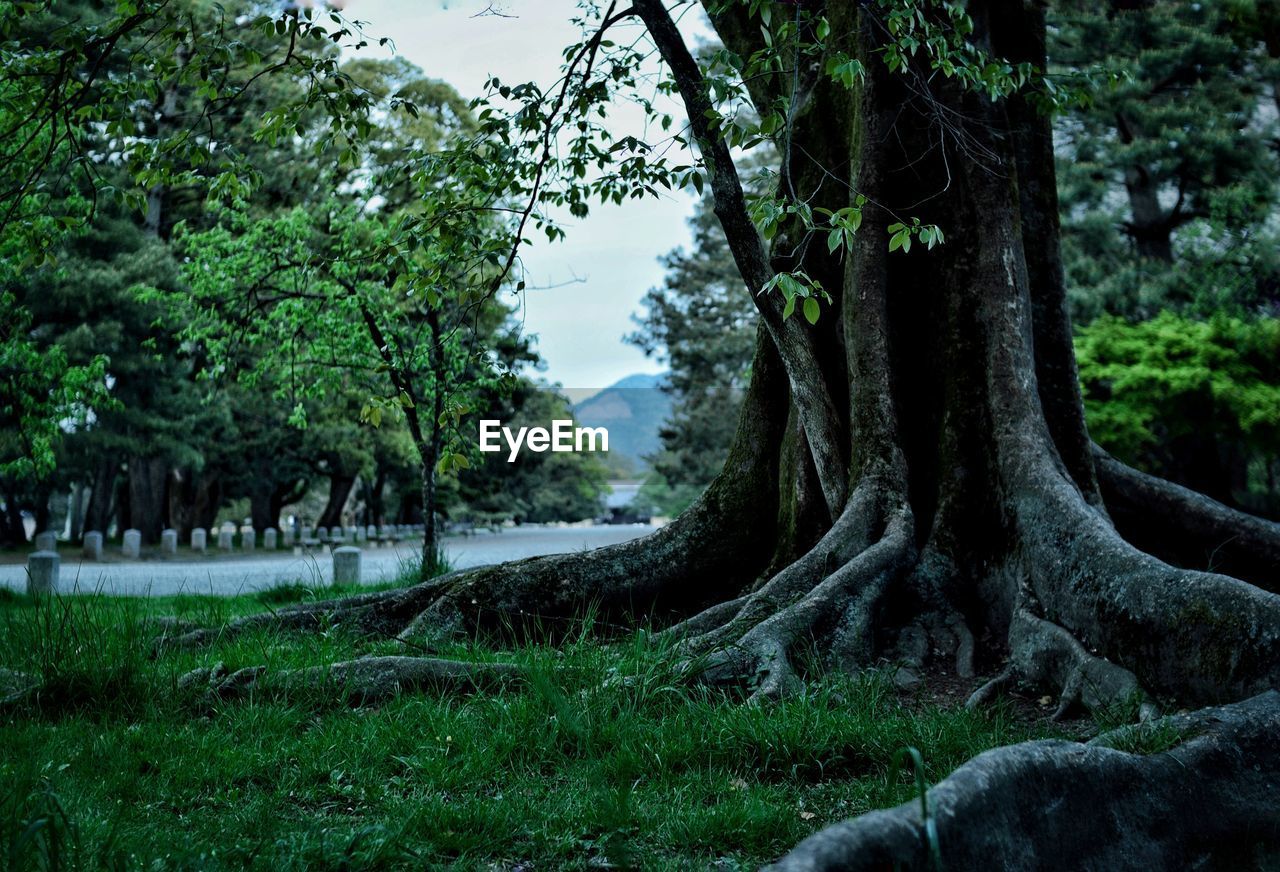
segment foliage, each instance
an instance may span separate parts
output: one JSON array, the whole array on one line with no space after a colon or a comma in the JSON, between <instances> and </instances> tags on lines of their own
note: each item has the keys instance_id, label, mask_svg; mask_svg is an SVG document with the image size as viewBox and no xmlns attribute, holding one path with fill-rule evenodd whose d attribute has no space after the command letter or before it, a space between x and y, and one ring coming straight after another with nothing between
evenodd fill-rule
<instances>
[{"instance_id":1,"label":"foliage","mask_svg":"<svg viewBox=\"0 0 1280 872\"><path fill-rule=\"evenodd\" d=\"M106 357L97 355L83 367L70 364L64 351L56 347L43 349L26 337L31 328L30 314L18 307L12 292L0 290L0 309L10 312L10 317L0 330L0 410L0 477L23 479L47 475L53 468L56 451L67 427L85 424L94 403L99 403L104 395Z\"/></svg>"},{"instance_id":2,"label":"foliage","mask_svg":"<svg viewBox=\"0 0 1280 872\"><path fill-rule=\"evenodd\" d=\"M1275 474L1280 455L1280 320L1270 318L1247 320L1221 315L1202 322L1165 312L1149 321L1133 323L1106 316L1079 330L1076 346L1091 435L1108 450L1148 471L1199 485L1215 496L1274 514L1280 504Z\"/></svg>"},{"instance_id":3,"label":"foliage","mask_svg":"<svg viewBox=\"0 0 1280 872\"><path fill-rule=\"evenodd\" d=\"M1260 4L1223 4L1161 0L1110 10L1095 4L1067 4L1056 11L1050 55L1065 70L1099 63L1117 72L1116 86L1097 89L1086 104L1057 123L1064 248L1072 304L1077 319L1088 320L1103 312L1144 319L1167 307L1202 318L1226 308L1237 315L1275 307L1280 267L1275 254L1278 229L1272 216L1278 197L1271 97L1276 65L1258 29L1265 27Z\"/></svg>"}]
</instances>

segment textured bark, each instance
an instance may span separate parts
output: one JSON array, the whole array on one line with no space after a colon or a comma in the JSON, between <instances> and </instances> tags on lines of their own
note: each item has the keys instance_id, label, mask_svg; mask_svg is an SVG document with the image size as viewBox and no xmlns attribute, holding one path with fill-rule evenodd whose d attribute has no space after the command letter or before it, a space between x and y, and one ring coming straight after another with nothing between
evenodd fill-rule
<instances>
[{"instance_id":1,"label":"textured bark","mask_svg":"<svg viewBox=\"0 0 1280 872\"><path fill-rule=\"evenodd\" d=\"M1094 453L1106 505L1121 534L1131 543L1177 565L1197 569L1211 569L1235 576L1272 592L1280 592L1280 523L1244 513L1215 501L1202 494L1126 466L1095 445Z\"/></svg>"},{"instance_id":2,"label":"textured bark","mask_svg":"<svg viewBox=\"0 0 1280 872\"><path fill-rule=\"evenodd\" d=\"M1031 742L985 752L927 791L927 804L943 869L1097 870L1103 872L1187 869L1230 870L1261 867L1280 856L1280 795L1274 787L1280 778L1280 695L1273 691L1241 703L1120 730L1087 745L1055 740ZM920 801L914 800L893 809L873 812L820 831L768 868L774 872L852 872L896 868L904 870L934 869ZM1174 748L1147 755L1108 748L1130 746L1145 733L1148 739L1169 736Z\"/></svg>"}]
</instances>

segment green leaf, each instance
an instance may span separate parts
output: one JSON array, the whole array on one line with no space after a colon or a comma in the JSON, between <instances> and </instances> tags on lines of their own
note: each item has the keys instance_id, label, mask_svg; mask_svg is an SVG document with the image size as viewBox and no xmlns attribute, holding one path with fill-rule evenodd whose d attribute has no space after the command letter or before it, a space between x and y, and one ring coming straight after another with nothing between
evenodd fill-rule
<instances>
[{"instance_id":1,"label":"green leaf","mask_svg":"<svg viewBox=\"0 0 1280 872\"><path fill-rule=\"evenodd\" d=\"M806 319L812 325L816 324L819 318L820 312L820 306L816 298L812 297L805 298L803 306L803 312Z\"/></svg>"}]
</instances>

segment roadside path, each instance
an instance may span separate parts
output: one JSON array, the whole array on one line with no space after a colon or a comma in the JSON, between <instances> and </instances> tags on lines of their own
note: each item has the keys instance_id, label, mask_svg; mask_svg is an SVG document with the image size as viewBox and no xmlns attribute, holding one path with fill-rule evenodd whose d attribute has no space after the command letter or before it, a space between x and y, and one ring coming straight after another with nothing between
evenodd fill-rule
<instances>
[{"instance_id":1,"label":"roadside path","mask_svg":"<svg viewBox=\"0 0 1280 872\"><path fill-rule=\"evenodd\" d=\"M81 562L77 549L63 548L60 575L62 592L99 592L116 595L157 596L188 594L229 596L261 590L292 582L316 585L332 583L332 570L330 556L320 553L298 556L283 550L271 554L260 551L253 554L215 554L124 562ZM493 533L446 537L443 544L453 566L460 569L540 555L578 551L626 541L654 532L655 528L643 525L609 525L592 527L516 527ZM413 540L391 547L365 548L362 555L362 582L370 584L395 578L406 564L417 562L421 541ZM26 565L0 565L0 586L18 590L26 590Z\"/></svg>"}]
</instances>

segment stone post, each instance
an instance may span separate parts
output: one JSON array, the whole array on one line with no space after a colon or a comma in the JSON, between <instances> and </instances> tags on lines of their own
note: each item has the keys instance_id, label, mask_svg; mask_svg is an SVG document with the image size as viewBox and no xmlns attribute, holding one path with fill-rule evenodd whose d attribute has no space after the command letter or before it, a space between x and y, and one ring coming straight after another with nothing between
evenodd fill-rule
<instances>
[{"instance_id":1,"label":"stone post","mask_svg":"<svg viewBox=\"0 0 1280 872\"><path fill-rule=\"evenodd\" d=\"M178 543L178 534L176 530L172 529L167 529L162 531L161 538L161 550L164 555L176 555Z\"/></svg>"},{"instance_id":2,"label":"stone post","mask_svg":"<svg viewBox=\"0 0 1280 872\"><path fill-rule=\"evenodd\" d=\"M334 549L332 554L333 576L334 584L343 586L356 585L360 583L361 567L361 550L353 546L345 546Z\"/></svg>"},{"instance_id":3,"label":"stone post","mask_svg":"<svg viewBox=\"0 0 1280 872\"><path fill-rule=\"evenodd\" d=\"M234 531L223 526L218 533L218 548L221 550L229 551L233 549Z\"/></svg>"},{"instance_id":4,"label":"stone post","mask_svg":"<svg viewBox=\"0 0 1280 872\"><path fill-rule=\"evenodd\" d=\"M125 531L123 535L122 550L124 557L137 560L140 556L141 546L141 532L136 529L130 529Z\"/></svg>"},{"instance_id":5,"label":"stone post","mask_svg":"<svg viewBox=\"0 0 1280 872\"><path fill-rule=\"evenodd\" d=\"M57 551L57 538L56 533L49 531L45 531L37 534L34 538L35 551Z\"/></svg>"},{"instance_id":6,"label":"stone post","mask_svg":"<svg viewBox=\"0 0 1280 872\"><path fill-rule=\"evenodd\" d=\"M191 533L191 547L193 551L202 553L206 551L207 545L207 531L203 528L194 528Z\"/></svg>"},{"instance_id":7,"label":"stone post","mask_svg":"<svg viewBox=\"0 0 1280 872\"><path fill-rule=\"evenodd\" d=\"M269 528L264 531L263 540L263 545L264 549L274 551L277 547L277 530L274 528Z\"/></svg>"},{"instance_id":8,"label":"stone post","mask_svg":"<svg viewBox=\"0 0 1280 872\"><path fill-rule=\"evenodd\" d=\"M253 551L256 546L256 530L251 527L242 528L241 538L242 542L242 549L245 551Z\"/></svg>"},{"instance_id":9,"label":"stone post","mask_svg":"<svg viewBox=\"0 0 1280 872\"><path fill-rule=\"evenodd\" d=\"M58 592L59 580L60 558L56 552L43 550L31 553L28 558L28 579L27 590L28 594L33 596L50 594Z\"/></svg>"},{"instance_id":10,"label":"stone post","mask_svg":"<svg viewBox=\"0 0 1280 872\"><path fill-rule=\"evenodd\" d=\"M103 540L103 533L96 531L91 531L84 534L82 553L84 559L96 561L100 561L102 556Z\"/></svg>"}]
</instances>

